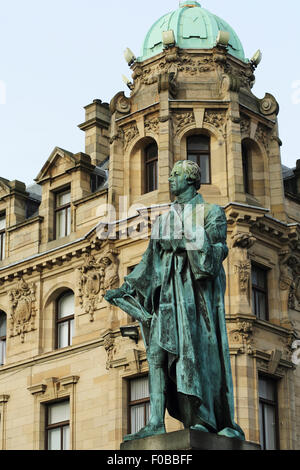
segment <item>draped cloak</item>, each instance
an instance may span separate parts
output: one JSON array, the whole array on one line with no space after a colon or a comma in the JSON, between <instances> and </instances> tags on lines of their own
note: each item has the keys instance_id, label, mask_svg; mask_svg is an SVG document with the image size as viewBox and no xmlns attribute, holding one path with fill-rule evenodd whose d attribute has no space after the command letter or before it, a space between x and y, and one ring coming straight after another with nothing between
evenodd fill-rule
<instances>
[{"instance_id":1,"label":"draped cloak","mask_svg":"<svg viewBox=\"0 0 300 470\"><path fill-rule=\"evenodd\" d=\"M121 290L125 293L122 299L115 298L112 302L140 321L143 316L151 320L147 325L140 323L149 361L151 354L151 333L155 331L155 342L167 353L167 407L170 415L185 423L182 410L184 399L191 403L195 423L203 424L213 432L218 432L228 427L243 432L234 421L234 408L232 376L225 316L224 297L226 286L226 279L223 262L229 254L226 242L227 224L225 213L219 206L204 202L202 196L198 194L182 210L176 202L172 204L169 212L158 217L153 228L149 245L140 263L125 280Z\"/></svg>"}]
</instances>

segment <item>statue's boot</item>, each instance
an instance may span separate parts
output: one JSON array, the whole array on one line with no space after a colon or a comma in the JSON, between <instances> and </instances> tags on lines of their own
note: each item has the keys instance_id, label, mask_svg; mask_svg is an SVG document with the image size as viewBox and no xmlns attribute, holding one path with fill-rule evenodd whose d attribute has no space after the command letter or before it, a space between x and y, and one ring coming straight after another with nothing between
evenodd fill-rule
<instances>
[{"instance_id":1,"label":"statue's boot","mask_svg":"<svg viewBox=\"0 0 300 470\"><path fill-rule=\"evenodd\" d=\"M220 436L225 436L223 437L233 438L241 440L245 440L245 436L244 436L243 432L239 432L239 431L232 428L226 428L224 429L217 434Z\"/></svg>"},{"instance_id":2,"label":"statue's boot","mask_svg":"<svg viewBox=\"0 0 300 470\"><path fill-rule=\"evenodd\" d=\"M164 421L166 406L166 398L165 391L166 385L165 374L162 367L153 366L149 365L150 394L150 405L151 413L149 423L137 433L128 435L124 437L124 441L127 441L149 437L154 435L158 435L166 433Z\"/></svg>"}]
</instances>

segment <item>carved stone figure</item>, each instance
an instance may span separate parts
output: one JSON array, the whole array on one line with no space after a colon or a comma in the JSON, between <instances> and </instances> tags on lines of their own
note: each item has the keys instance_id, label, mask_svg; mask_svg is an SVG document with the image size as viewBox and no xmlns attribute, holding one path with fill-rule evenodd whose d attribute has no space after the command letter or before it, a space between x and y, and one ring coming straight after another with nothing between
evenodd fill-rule
<instances>
[{"instance_id":1,"label":"carved stone figure","mask_svg":"<svg viewBox=\"0 0 300 470\"><path fill-rule=\"evenodd\" d=\"M18 282L17 287L9 293L10 303L10 337L21 335L22 342L24 343L25 333L34 330L34 322L36 314L36 308L35 304L36 300L35 296L36 288L35 283L27 284L22 277Z\"/></svg>"},{"instance_id":2,"label":"carved stone figure","mask_svg":"<svg viewBox=\"0 0 300 470\"><path fill-rule=\"evenodd\" d=\"M119 307L139 321L146 348L149 370L151 415L148 425L136 434L126 436L124 440L132 440L166 432L164 421L166 407L172 417L181 421L185 427L244 440L244 433L234 421L233 387L225 315L224 299L226 280L223 262L229 253L226 242L227 223L224 211L218 206L206 203L198 192L201 184L201 172L199 166L190 161L181 161L176 163L169 178L170 188L176 199L169 211L157 218L153 228L150 242L141 262L126 278L121 288L106 292L105 300Z\"/></svg>"},{"instance_id":3,"label":"carved stone figure","mask_svg":"<svg viewBox=\"0 0 300 470\"><path fill-rule=\"evenodd\" d=\"M299 308L300 306L300 259L296 256L290 253L289 253L281 258L280 267L280 289L283 291L289 291L288 302L288 307L292 309Z\"/></svg>"}]
</instances>

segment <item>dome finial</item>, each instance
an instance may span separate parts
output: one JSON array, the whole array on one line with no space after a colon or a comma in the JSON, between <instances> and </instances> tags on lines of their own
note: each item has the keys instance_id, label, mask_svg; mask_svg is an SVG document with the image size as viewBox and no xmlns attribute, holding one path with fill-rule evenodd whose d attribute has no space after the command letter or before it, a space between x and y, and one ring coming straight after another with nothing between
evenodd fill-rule
<instances>
[{"instance_id":1,"label":"dome finial","mask_svg":"<svg viewBox=\"0 0 300 470\"><path fill-rule=\"evenodd\" d=\"M192 0L182 0L179 2L179 6L180 8L184 8L201 7L200 3L196 1Z\"/></svg>"}]
</instances>

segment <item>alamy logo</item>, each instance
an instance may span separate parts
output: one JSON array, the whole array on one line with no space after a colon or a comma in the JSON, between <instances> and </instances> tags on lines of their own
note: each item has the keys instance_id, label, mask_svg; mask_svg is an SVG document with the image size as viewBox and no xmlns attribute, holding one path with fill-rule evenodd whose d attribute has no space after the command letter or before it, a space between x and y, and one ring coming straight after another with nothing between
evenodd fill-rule
<instances>
[{"instance_id":1,"label":"alamy logo","mask_svg":"<svg viewBox=\"0 0 300 470\"><path fill-rule=\"evenodd\" d=\"M299 104L300 104L300 80L297 80L292 83L292 89L294 89L294 92L292 94L292 103L296 105Z\"/></svg>"},{"instance_id":2,"label":"alamy logo","mask_svg":"<svg viewBox=\"0 0 300 470\"><path fill-rule=\"evenodd\" d=\"M6 85L4 81L0 80L0 105L2 105L6 104Z\"/></svg>"}]
</instances>

